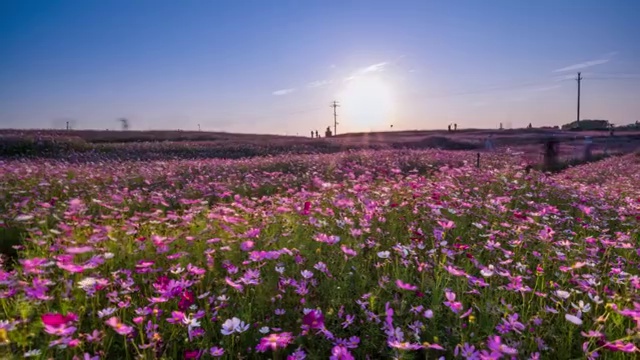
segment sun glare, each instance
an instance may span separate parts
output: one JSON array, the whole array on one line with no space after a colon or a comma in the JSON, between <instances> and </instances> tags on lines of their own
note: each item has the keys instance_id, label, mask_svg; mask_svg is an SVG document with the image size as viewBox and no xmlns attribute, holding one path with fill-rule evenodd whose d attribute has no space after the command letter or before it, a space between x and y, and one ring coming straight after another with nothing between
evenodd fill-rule
<instances>
[{"instance_id":1,"label":"sun glare","mask_svg":"<svg viewBox=\"0 0 640 360\"><path fill-rule=\"evenodd\" d=\"M394 103L393 94L389 85L380 78L370 77L357 78L347 83L345 88L340 97L342 109L341 124L344 130L355 132L360 131L372 131L388 129L392 123L394 115Z\"/></svg>"}]
</instances>

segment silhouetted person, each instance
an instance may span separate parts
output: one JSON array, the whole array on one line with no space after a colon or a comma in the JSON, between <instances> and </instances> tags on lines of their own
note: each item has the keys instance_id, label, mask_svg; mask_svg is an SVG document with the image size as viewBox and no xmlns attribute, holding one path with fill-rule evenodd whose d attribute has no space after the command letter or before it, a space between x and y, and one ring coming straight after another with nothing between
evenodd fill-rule
<instances>
[{"instance_id":1,"label":"silhouetted person","mask_svg":"<svg viewBox=\"0 0 640 360\"><path fill-rule=\"evenodd\" d=\"M328 126L325 132L325 137L331 137L332 135L331 131L329 126Z\"/></svg>"},{"instance_id":2,"label":"silhouetted person","mask_svg":"<svg viewBox=\"0 0 640 360\"><path fill-rule=\"evenodd\" d=\"M492 151L494 147L493 144L492 138L492 134L490 134L485 140L485 149L491 151Z\"/></svg>"},{"instance_id":3,"label":"silhouetted person","mask_svg":"<svg viewBox=\"0 0 640 360\"><path fill-rule=\"evenodd\" d=\"M454 126L454 131L457 131L457 123L455 123Z\"/></svg>"},{"instance_id":4,"label":"silhouetted person","mask_svg":"<svg viewBox=\"0 0 640 360\"><path fill-rule=\"evenodd\" d=\"M448 128L448 132L451 132L451 126L449 123Z\"/></svg>"},{"instance_id":5,"label":"silhouetted person","mask_svg":"<svg viewBox=\"0 0 640 360\"><path fill-rule=\"evenodd\" d=\"M532 129L532 124L530 123L529 122L528 129Z\"/></svg>"},{"instance_id":6,"label":"silhouetted person","mask_svg":"<svg viewBox=\"0 0 640 360\"><path fill-rule=\"evenodd\" d=\"M311 134L311 138L314 138L314 133L312 129Z\"/></svg>"},{"instance_id":7,"label":"silhouetted person","mask_svg":"<svg viewBox=\"0 0 640 360\"><path fill-rule=\"evenodd\" d=\"M319 135L317 130L315 130L315 137L318 138L319 138Z\"/></svg>"},{"instance_id":8,"label":"silhouetted person","mask_svg":"<svg viewBox=\"0 0 640 360\"><path fill-rule=\"evenodd\" d=\"M550 170L555 168L557 164L558 154L558 143L557 139L553 138L548 138L544 145L544 162L546 170Z\"/></svg>"},{"instance_id":9,"label":"silhouetted person","mask_svg":"<svg viewBox=\"0 0 640 360\"><path fill-rule=\"evenodd\" d=\"M584 143L584 152L583 157L585 161L590 161L592 157L592 151L593 143L590 136L585 136Z\"/></svg>"},{"instance_id":10,"label":"silhouetted person","mask_svg":"<svg viewBox=\"0 0 640 360\"><path fill-rule=\"evenodd\" d=\"M499 129L502 130L503 130L503 125L501 122L500 125Z\"/></svg>"}]
</instances>

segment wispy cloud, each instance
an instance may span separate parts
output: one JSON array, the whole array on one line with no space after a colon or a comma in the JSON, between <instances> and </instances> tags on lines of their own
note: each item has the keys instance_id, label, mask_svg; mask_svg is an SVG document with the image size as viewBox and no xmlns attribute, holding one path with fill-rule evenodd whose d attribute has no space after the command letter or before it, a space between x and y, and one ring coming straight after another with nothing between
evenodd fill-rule
<instances>
[{"instance_id":1,"label":"wispy cloud","mask_svg":"<svg viewBox=\"0 0 640 360\"><path fill-rule=\"evenodd\" d=\"M640 74L626 73L595 73L592 78L597 79L607 80L611 80L618 79L623 80L640 79Z\"/></svg>"},{"instance_id":2,"label":"wispy cloud","mask_svg":"<svg viewBox=\"0 0 640 360\"><path fill-rule=\"evenodd\" d=\"M385 70L385 67L389 64L386 62L382 62L380 63L374 64L364 68L357 70L357 74L361 75L374 72L380 72Z\"/></svg>"},{"instance_id":3,"label":"wispy cloud","mask_svg":"<svg viewBox=\"0 0 640 360\"><path fill-rule=\"evenodd\" d=\"M560 72L573 71L591 67L594 66L604 64L610 61L610 59L600 59L598 60L594 60L588 61L581 63L572 65L562 68L554 70L554 72Z\"/></svg>"},{"instance_id":4,"label":"wispy cloud","mask_svg":"<svg viewBox=\"0 0 640 360\"><path fill-rule=\"evenodd\" d=\"M563 75L554 77L553 80L557 82L565 81L570 80L574 80L576 79L576 75L574 74L569 74L567 75Z\"/></svg>"},{"instance_id":5,"label":"wispy cloud","mask_svg":"<svg viewBox=\"0 0 640 360\"><path fill-rule=\"evenodd\" d=\"M558 69L557 69L552 72L560 72L573 71L588 68L593 66L600 65L607 63L617 54L615 51L611 53L607 54L601 58L587 61L580 63L571 65Z\"/></svg>"},{"instance_id":6,"label":"wispy cloud","mask_svg":"<svg viewBox=\"0 0 640 360\"><path fill-rule=\"evenodd\" d=\"M316 80L318 81L314 81L307 84L307 87L312 88L314 88L324 86L329 84L333 81L329 80Z\"/></svg>"},{"instance_id":7,"label":"wispy cloud","mask_svg":"<svg viewBox=\"0 0 640 360\"><path fill-rule=\"evenodd\" d=\"M562 85L549 85L551 86L540 87L532 89L532 91L538 92L542 92L551 90L556 89L562 87Z\"/></svg>"},{"instance_id":8,"label":"wispy cloud","mask_svg":"<svg viewBox=\"0 0 640 360\"><path fill-rule=\"evenodd\" d=\"M287 89L283 89L274 91L272 94L276 96L280 96L289 94L295 91L295 89L294 88L291 88Z\"/></svg>"},{"instance_id":9,"label":"wispy cloud","mask_svg":"<svg viewBox=\"0 0 640 360\"><path fill-rule=\"evenodd\" d=\"M365 67L361 68L357 70L348 77L344 79L346 80L344 81L350 81L360 76L367 75L365 74L380 72L384 71L386 67L388 64L388 62L383 62L375 64Z\"/></svg>"}]
</instances>

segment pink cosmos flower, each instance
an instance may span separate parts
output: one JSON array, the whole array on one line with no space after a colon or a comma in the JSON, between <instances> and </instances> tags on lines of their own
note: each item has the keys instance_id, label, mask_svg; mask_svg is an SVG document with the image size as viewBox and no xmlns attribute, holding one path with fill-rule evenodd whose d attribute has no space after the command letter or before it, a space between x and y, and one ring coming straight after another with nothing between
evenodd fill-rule
<instances>
[{"instance_id":1,"label":"pink cosmos flower","mask_svg":"<svg viewBox=\"0 0 640 360\"><path fill-rule=\"evenodd\" d=\"M613 342L608 342L604 345L604 349L605 348L612 351L617 352L617 351L630 353L639 351L640 349L639 349L631 342L626 342L619 340L617 340Z\"/></svg>"},{"instance_id":2,"label":"pink cosmos flower","mask_svg":"<svg viewBox=\"0 0 640 360\"><path fill-rule=\"evenodd\" d=\"M415 344L407 342L402 342L395 340L393 341L388 341L388 344L390 347L402 350L418 350L423 348L423 346L419 344Z\"/></svg>"},{"instance_id":3,"label":"pink cosmos flower","mask_svg":"<svg viewBox=\"0 0 640 360\"><path fill-rule=\"evenodd\" d=\"M490 336L487 341L487 347L491 350L498 353L508 355L515 355L517 354L517 350L506 345L505 345L501 342L501 338L498 336Z\"/></svg>"},{"instance_id":4,"label":"pink cosmos flower","mask_svg":"<svg viewBox=\"0 0 640 360\"><path fill-rule=\"evenodd\" d=\"M216 346L213 347L209 349L209 354L214 357L221 357L223 356L225 352L223 348L220 348Z\"/></svg>"},{"instance_id":5,"label":"pink cosmos flower","mask_svg":"<svg viewBox=\"0 0 640 360\"><path fill-rule=\"evenodd\" d=\"M326 243L330 245L337 244L340 240L340 236L321 234L319 234L314 237L315 242L316 241Z\"/></svg>"},{"instance_id":6,"label":"pink cosmos flower","mask_svg":"<svg viewBox=\"0 0 640 360\"><path fill-rule=\"evenodd\" d=\"M342 345L338 345L333 347L331 353L330 360L355 360L355 359L348 349Z\"/></svg>"},{"instance_id":7,"label":"pink cosmos flower","mask_svg":"<svg viewBox=\"0 0 640 360\"><path fill-rule=\"evenodd\" d=\"M65 252L69 254L81 254L90 252L94 250L93 247L89 246L83 246L79 247L69 247L65 249Z\"/></svg>"},{"instance_id":8,"label":"pink cosmos flower","mask_svg":"<svg viewBox=\"0 0 640 360\"><path fill-rule=\"evenodd\" d=\"M136 269L141 269L148 268L154 265L155 262L151 260L141 260L135 265Z\"/></svg>"},{"instance_id":9,"label":"pink cosmos flower","mask_svg":"<svg viewBox=\"0 0 640 360\"><path fill-rule=\"evenodd\" d=\"M438 224L444 228L445 230L454 228L455 227L455 223L453 221L449 220L447 221L438 221Z\"/></svg>"},{"instance_id":10,"label":"pink cosmos flower","mask_svg":"<svg viewBox=\"0 0 640 360\"><path fill-rule=\"evenodd\" d=\"M464 271L453 266L449 265L445 266L445 268L446 271L455 276L467 276L467 273Z\"/></svg>"},{"instance_id":11,"label":"pink cosmos flower","mask_svg":"<svg viewBox=\"0 0 640 360\"><path fill-rule=\"evenodd\" d=\"M83 266L70 263L66 263L58 262L56 264L60 269L65 270L72 273L80 273L84 271L84 267Z\"/></svg>"},{"instance_id":12,"label":"pink cosmos flower","mask_svg":"<svg viewBox=\"0 0 640 360\"><path fill-rule=\"evenodd\" d=\"M73 334L77 329L76 327L72 326L68 326L66 324L59 326L55 326L45 325L44 328L45 332L49 334L54 335L61 337L67 337Z\"/></svg>"},{"instance_id":13,"label":"pink cosmos flower","mask_svg":"<svg viewBox=\"0 0 640 360\"><path fill-rule=\"evenodd\" d=\"M352 256L352 257L357 255L357 252L354 250L349 248L344 245L342 245L341 248L342 252L348 257L348 256Z\"/></svg>"},{"instance_id":14,"label":"pink cosmos flower","mask_svg":"<svg viewBox=\"0 0 640 360\"><path fill-rule=\"evenodd\" d=\"M183 312L179 311L172 311L171 316L172 314L172 317L167 319L168 322L174 324L178 324L182 323L183 319L187 318L186 317L186 316Z\"/></svg>"},{"instance_id":15,"label":"pink cosmos flower","mask_svg":"<svg viewBox=\"0 0 640 360\"><path fill-rule=\"evenodd\" d=\"M414 291L418 289L418 287L414 285L412 285L408 283L404 283L402 280L398 279L397 278L396 283L397 287L404 290Z\"/></svg>"},{"instance_id":16,"label":"pink cosmos flower","mask_svg":"<svg viewBox=\"0 0 640 360\"><path fill-rule=\"evenodd\" d=\"M227 277L225 278L225 282L233 288L240 292L242 292L244 288L241 284L234 282L231 278Z\"/></svg>"},{"instance_id":17,"label":"pink cosmos flower","mask_svg":"<svg viewBox=\"0 0 640 360\"><path fill-rule=\"evenodd\" d=\"M107 325L108 325L114 329L118 334L123 335L127 335L133 332L134 331L133 327L124 324L116 317L112 317L105 321L106 326Z\"/></svg>"},{"instance_id":18,"label":"pink cosmos flower","mask_svg":"<svg viewBox=\"0 0 640 360\"><path fill-rule=\"evenodd\" d=\"M255 246L255 242L250 240L249 240L242 242L240 247L242 251L250 251Z\"/></svg>"},{"instance_id":19,"label":"pink cosmos flower","mask_svg":"<svg viewBox=\"0 0 640 360\"><path fill-rule=\"evenodd\" d=\"M448 301L445 301L444 304L450 308L454 313L457 313L462 310L463 306L462 303L455 301L457 295L449 290L445 290L445 295Z\"/></svg>"},{"instance_id":20,"label":"pink cosmos flower","mask_svg":"<svg viewBox=\"0 0 640 360\"><path fill-rule=\"evenodd\" d=\"M257 352L265 352L270 349L270 350L274 351L280 348L284 348L292 342L293 338L292 334L288 332L284 332L279 334L274 333L262 338L256 348Z\"/></svg>"}]
</instances>

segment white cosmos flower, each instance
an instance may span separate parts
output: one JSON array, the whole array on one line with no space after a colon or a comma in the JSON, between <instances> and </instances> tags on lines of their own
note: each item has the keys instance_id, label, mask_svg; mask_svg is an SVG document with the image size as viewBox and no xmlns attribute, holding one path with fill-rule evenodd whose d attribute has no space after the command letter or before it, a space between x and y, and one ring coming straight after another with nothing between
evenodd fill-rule
<instances>
[{"instance_id":1,"label":"white cosmos flower","mask_svg":"<svg viewBox=\"0 0 640 360\"><path fill-rule=\"evenodd\" d=\"M171 273L176 274L176 275L181 273L184 272L185 269L181 267L177 267L175 268L170 270Z\"/></svg>"},{"instance_id":2,"label":"white cosmos flower","mask_svg":"<svg viewBox=\"0 0 640 360\"><path fill-rule=\"evenodd\" d=\"M555 293L555 295L562 299L567 299L570 295L570 293L566 291L562 290L557 290Z\"/></svg>"},{"instance_id":3,"label":"white cosmos flower","mask_svg":"<svg viewBox=\"0 0 640 360\"><path fill-rule=\"evenodd\" d=\"M485 277L489 277L493 275L494 273L494 267L493 265L489 265L480 271L481 275Z\"/></svg>"},{"instance_id":4,"label":"white cosmos flower","mask_svg":"<svg viewBox=\"0 0 640 360\"><path fill-rule=\"evenodd\" d=\"M380 251L382 252L378 252L377 255L379 258L386 259L390 257L390 252L388 251Z\"/></svg>"},{"instance_id":5,"label":"white cosmos flower","mask_svg":"<svg viewBox=\"0 0 640 360\"><path fill-rule=\"evenodd\" d=\"M78 286L84 290L85 289L90 288L95 285L97 281L95 278L91 277L88 277L83 279L78 282Z\"/></svg>"},{"instance_id":6,"label":"white cosmos flower","mask_svg":"<svg viewBox=\"0 0 640 360\"><path fill-rule=\"evenodd\" d=\"M259 329L259 332L263 334L267 334L270 330L269 327L264 326Z\"/></svg>"},{"instance_id":7,"label":"white cosmos flower","mask_svg":"<svg viewBox=\"0 0 640 360\"><path fill-rule=\"evenodd\" d=\"M250 327L242 321L236 317L231 318L233 319L229 319L225 321L222 325L221 333L224 335L230 335L235 332L237 333L241 333L245 331Z\"/></svg>"},{"instance_id":8,"label":"white cosmos flower","mask_svg":"<svg viewBox=\"0 0 640 360\"><path fill-rule=\"evenodd\" d=\"M192 318L192 315L189 315L189 317L183 317L182 322L186 325L187 325L189 329L196 328L201 326L200 322L196 319Z\"/></svg>"},{"instance_id":9,"label":"white cosmos flower","mask_svg":"<svg viewBox=\"0 0 640 360\"><path fill-rule=\"evenodd\" d=\"M23 355L25 358L32 357L36 357L40 355L41 354L41 350L37 349L32 349L34 350L30 350L24 353Z\"/></svg>"},{"instance_id":10,"label":"white cosmos flower","mask_svg":"<svg viewBox=\"0 0 640 360\"><path fill-rule=\"evenodd\" d=\"M11 322L7 320L0 320L0 328L4 329L8 331L13 331L15 328L15 322Z\"/></svg>"},{"instance_id":11,"label":"white cosmos flower","mask_svg":"<svg viewBox=\"0 0 640 360\"><path fill-rule=\"evenodd\" d=\"M591 307L592 306L588 303L584 303L584 301L580 300L577 305L573 303L571 305L574 309L578 310L578 311L586 313L590 311Z\"/></svg>"},{"instance_id":12,"label":"white cosmos flower","mask_svg":"<svg viewBox=\"0 0 640 360\"><path fill-rule=\"evenodd\" d=\"M589 293L588 295L591 300L596 304L602 304L603 302L603 300L597 295L594 296Z\"/></svg>"},{"instance_id":13,"label":"white cosmos flower","mask_svg":"<svg viewBox=\"0 0 640 360\"><path fill-rule=\"evenodd\" d=\"M576 325L580 325L584 322L578 317L570 314L565 314L565 319L572 323Z\"/></svg>"},{"instance_id":14,"label":"white cosmos flower","mask_svg":"<svg viewBox=\"0 0 640 360\"><path fill-rule=\"evenodd\" d=\"M117 309L113 307L109 307L102 310L99 310L98 313L99 318L101 318L112 315L116 310Z\"/></svg>"}]
</instances>

